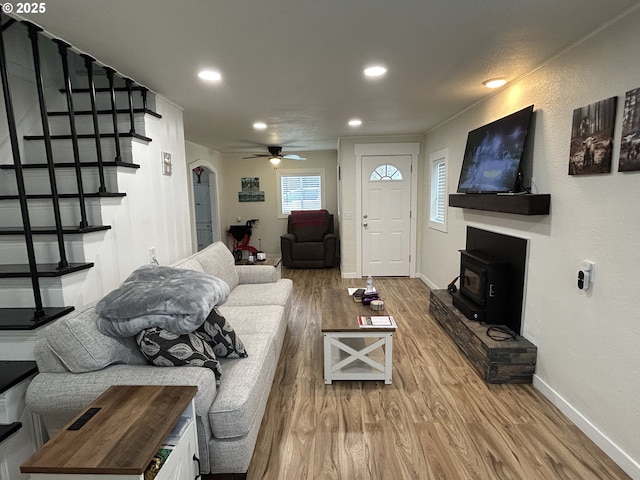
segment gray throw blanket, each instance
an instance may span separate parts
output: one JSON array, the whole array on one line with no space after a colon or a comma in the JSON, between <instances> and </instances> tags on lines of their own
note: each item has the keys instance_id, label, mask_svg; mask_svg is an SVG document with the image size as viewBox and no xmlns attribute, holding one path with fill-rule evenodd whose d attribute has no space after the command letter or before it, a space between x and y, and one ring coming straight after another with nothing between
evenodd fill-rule
<instances>
[{"instance_id":1,"label":"gray throw blanket","mask_svg":"<svg viewBox=\"0 0 640 480\"><path fill-rule=\"evenodd\" d=\"M114 337L127 337L134 336L144 329L151 327L160 327L178 335L189 333L197 329L205 320L214 306L225 302L230 291L228 284L219 278L191 270L152 265L145 265L135 270L119 287L108 294L96 304L96 312L99 316L97 323L98 330L103 334Z\"/></svg>"}]
</instances>

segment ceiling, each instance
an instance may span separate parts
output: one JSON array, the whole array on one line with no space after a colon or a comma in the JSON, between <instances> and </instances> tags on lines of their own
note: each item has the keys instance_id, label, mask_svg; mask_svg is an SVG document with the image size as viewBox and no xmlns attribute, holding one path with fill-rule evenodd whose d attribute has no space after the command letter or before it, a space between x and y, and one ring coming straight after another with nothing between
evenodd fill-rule
<instances>
[{"instance_id":1,"label":"ceiling","mask_svg":"<svg viewBox=\"0 0 640 480\"><path fill-rule=\"evenodd\" d=\"M55 36L61 38L184 108L185 139L225 153L250 153L266 151L261 145L284 145L284 152L337 149L338 137L424 133L493 93L481 84L490 77L505 77L512 82L639 3L633 0L151 0L49 0L46 13L25 16ZM388 74L375 80L363 78L363 69L374 62L387 66ZM215 68L223 74L220 83L203 82L196 74L202 68ZM262 132L251 126L258 120L270 125ZM362 125L356 128L346 125L351 118L362 119Z\"/></svg>"}]
</instances>

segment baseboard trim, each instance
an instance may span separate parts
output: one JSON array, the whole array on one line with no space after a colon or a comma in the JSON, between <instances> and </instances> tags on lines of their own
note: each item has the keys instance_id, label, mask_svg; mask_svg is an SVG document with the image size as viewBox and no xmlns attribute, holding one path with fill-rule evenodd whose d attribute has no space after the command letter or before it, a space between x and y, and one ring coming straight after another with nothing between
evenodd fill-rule
<instances>
[{"instance_id":1,"label":"baseboard trim","mask_svg":"<svg viewBox=\"0 0 640 480\"><path fill-rule=\"evenodd\" d=\"M557 392L538 376L534 374L533 379L533 386L538 390L555 406L566 416L619 466L632 478L640 480L640 464L633 459L586 418Z\"/></svg>"},{"instance_id":2,"label":"baseboard trim","mask_svg":"<svg viewBox=\"0 0 640 480\"><path fill-rule=\"evenodd\" d=\"M425 276L421 273L418 273L417 276L420 280L428 286L431 290L435 290L439 289L436 284L435 284Z\"/></svg>"}]
</instances>

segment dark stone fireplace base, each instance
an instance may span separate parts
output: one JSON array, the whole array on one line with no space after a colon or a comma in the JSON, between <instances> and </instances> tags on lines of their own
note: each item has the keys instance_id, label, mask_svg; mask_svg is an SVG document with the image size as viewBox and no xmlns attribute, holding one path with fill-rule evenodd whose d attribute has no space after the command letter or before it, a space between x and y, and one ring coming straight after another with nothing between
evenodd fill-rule
<instances>
[{"instance_id":1,"label":"dark stone fireplace base","mask_svg":"<svg viewBox=\"0 0 640 480\"><path fill-rule=\"evenodd\" d=\"M527 340L518 335L516 340L498 341L491 339L486 333L489 326L470 321L453 306L451 296L446 289L431 291L429 312L438 322L466 356L474 368L484 379L488 383L531 383L536 363L537 347Z\"/></svg>"}]
</instances>

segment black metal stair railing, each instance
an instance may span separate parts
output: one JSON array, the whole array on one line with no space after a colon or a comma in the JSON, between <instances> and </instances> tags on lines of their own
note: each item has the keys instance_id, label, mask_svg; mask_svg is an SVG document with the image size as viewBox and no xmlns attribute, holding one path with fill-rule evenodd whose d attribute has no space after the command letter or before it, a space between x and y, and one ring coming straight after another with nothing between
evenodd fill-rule
<instances>
[{"instance_id":1,"label":"black metal stair railing","mask_svg":"<svg viewBox=\"0 0 640 480\"><path fill-rule=\"evenodd\" d=\"M61 62L63 71L64 85L68 114L72 146L74 167L79 200L79 207L81 219L78 227L82 229L90 227L87 218L86 204L80 159L78 139L75 116L75 110L73 102L72 87L70 76L68 58L68 50L70 45L61 40L55 39L53 40L58 46L58 50L61 57Z\"/></svg>"},{"instance_id":2,"label":"black metal stair railing","mask_svg":"<svg viewBox=\"0 0 640 480\"><path fill-rule=\"evenodd\" d=\"M87 72L88 76L88 87L90 99L93 124L98 167L99 183L99 193L103 193L107 192L104 171L104 166L103 162L100 132L96 102L96 90L94 78L93 66L95 59L87 54L82 54Z\"/></svg>"},{"instance_id":3,"label":"black metal stair railing","mask_svg":"<svg viewBox=\"0 0 640 480\"><path fill-rule=\"evenodd\" d=\"M25 22L31 42L36 84L38 96L38 101L42 126L49 179L52 198L52 202L59 255L58 269L64 269L69 267L66 253L60 209L53 154L48 119L43 83L38 39L41 28L29 22Z\"/></svg>"},{"instance_id":4,"label":"black metal stair railing","mask_svg":"<svg viewBox=\"0 0 640 480\"><path fill-rule=\"evenodd\" d=\"M115 70L109 67L104 67L107 77L109 85L109 93L110 99L113 124L114 140L115 144L115 150L116 154L115 159L116 162L121 162L122 158L120 146L120 138L118 126L118 117L116 103L116 97L114 85L114 78Z\"/></svg>"},{"instance_id":5,"label":"black metal stair railing","mask_svg":"<svg viewBox=\"0 0 640 480\"><path fill-rule=\"evenodd\" d=\"M33 317L36 320L46 317L46 313L43 306L42 298L38 276L35 253L30 222L19 147L17 131L8 75L4 42L2 31L0 29L0 74L2 82L4 100L11 147L19 198L20 207L23 225L31 280L35 306Z\"/></svg>"},{"instance_id":6,"label":"black metal stair railing","mask_svg":"<svg viewBox=\"0 0 640 480\"><path fill-rule=\"evenodd\" d=\"M135 136L135 124L133 102L133 90L132 85L133 81L129 78L124 78L127 92L128 101L128 105L130 120L130 133ZM146 98L146 94L143 98L144 99Z\"/></svg>"}]
</instances>

